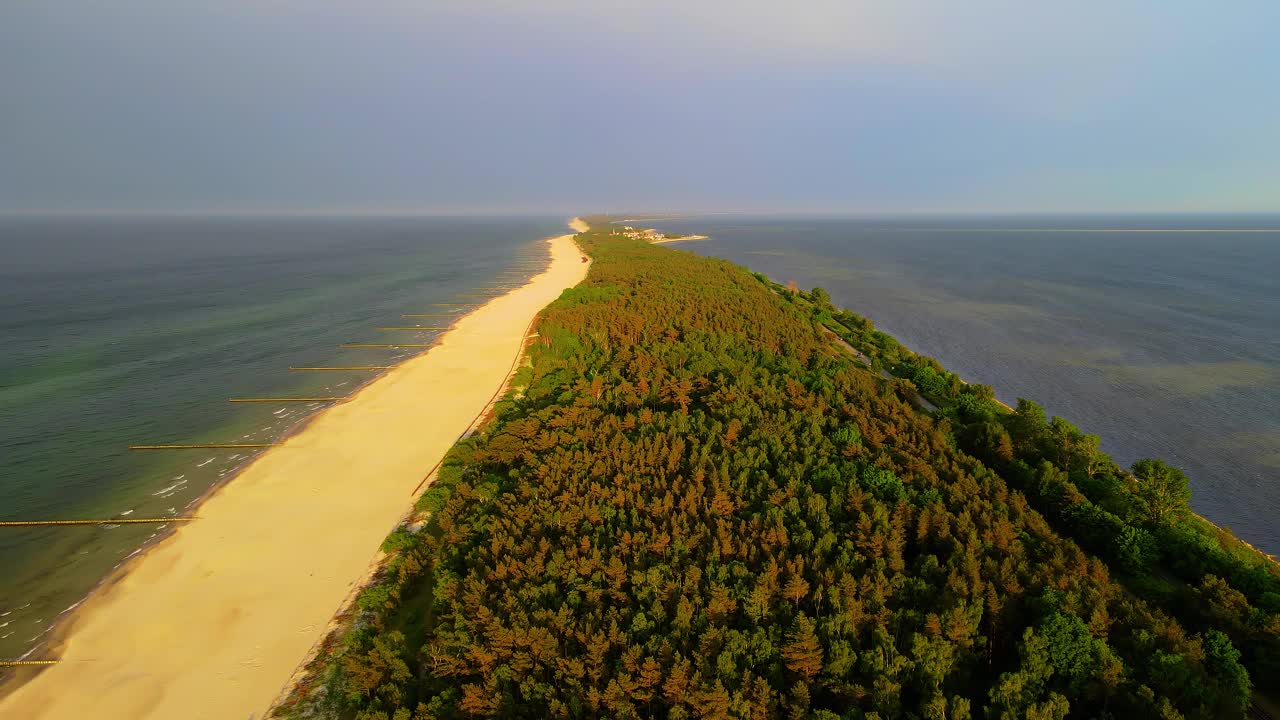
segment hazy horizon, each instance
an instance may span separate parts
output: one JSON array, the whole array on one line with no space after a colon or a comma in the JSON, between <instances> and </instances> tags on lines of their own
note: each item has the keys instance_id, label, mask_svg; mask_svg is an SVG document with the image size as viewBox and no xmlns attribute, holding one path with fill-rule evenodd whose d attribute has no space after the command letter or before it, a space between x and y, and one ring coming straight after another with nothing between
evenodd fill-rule
<instances>
[{"instance_id":1,"label":"hazy horizon","mask_svg":"<svg viewBox=\"0 0 1280 720\"><path fill-rule=\"evenodd\" d=\"M1186 2L1048 5L989 0L963 4L818 0L793 9L762 2L656 0L638 7L605 7L583 0L519 4L493 0L446 0L426 6L394 0L195 4L132 0L103 5L76 0L16 0L0 7L0 84L7 89L0 127L0 212L17 213L555 214L615 208L682 208L686 213L861 214L1263 213L1280 211L1280 94L1270 89L1280 66L1280 47L1269 41L1280 7L1247 0L1225 9Z\"/></svg>"},{"instance_id":2,"label":"hazy horizon","mask_svg":"<svg viewBox=\"0 0 1280 720\"><path fill-rule=\"evenodd\" d=\"M1013 211L926 211L779 210L633 211L511 210L419 210L407 209L373 210L341 208L267 209L190 209L150 210L144 209L0 210L0 218L18 219L97 218L145 219L150 218L227 219L273 219L331 217L336 219L419 218L549 218L562 216L567 220L576 217L607 216L617 223L633 217L637 222L722 217L767 219L776 218L855 220L862 219L935 219L1026 218L1031 219L1094 218L1191 218L1274 219L1280 222L1280 211L1183 211L1175 210L1047 211L1035 210Z\"/></svg>"}]
</instances>

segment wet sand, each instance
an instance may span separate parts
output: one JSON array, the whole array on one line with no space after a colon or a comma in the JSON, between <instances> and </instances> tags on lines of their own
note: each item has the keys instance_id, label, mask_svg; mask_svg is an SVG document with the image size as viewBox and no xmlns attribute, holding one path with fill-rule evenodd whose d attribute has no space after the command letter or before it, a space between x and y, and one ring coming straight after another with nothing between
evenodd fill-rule
<instances>
[{"instance_id":1,"label":"wet sand","mask_svg":"<svg viewBox=\"0 0 1280 720\"><path fill-rule=\"evenodd\" d=\"M196 509L199 520L187 524L134 560L79 607L60 634L66 637L54 651L61 661L0 698L0 717L25 719L260 718L327 627L334 612L365 575L382 541L412 506L414 488L488 404L523 347L525 330L539 310L585 277L588 266L570 234L548 240L553 258L548 269L524 286L495 299L460 320L437 346L365 386L354 398L328 409L279 447L270 449ZM577 217L569 225L580 232L586 226Z\"/></svg>"}]
</instances>

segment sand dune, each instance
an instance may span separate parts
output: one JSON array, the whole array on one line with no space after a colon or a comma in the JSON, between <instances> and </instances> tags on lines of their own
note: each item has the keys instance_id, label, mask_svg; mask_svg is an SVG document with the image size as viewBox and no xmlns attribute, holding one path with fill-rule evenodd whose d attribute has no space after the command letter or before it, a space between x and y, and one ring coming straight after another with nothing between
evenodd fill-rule
<instances>
[{"instance_id":1,"label":"sand dune","mask_svg":"<svg viewBox=\"0 0 1280 720\"><path fill-rule=\"evenodd\" d=\"M281 447L271 449L197 509L199 517L137 559L119 580L96 593L76 612L59 653L63 661L0 699L0 717L17 719L260 719L355 584L362 579L381 542L412 505L411 491L488 403L521 350L526 327L539 310L584 277L588 268L570 234L548 240L553 258L550 268L525 286L496 299L459 321L438 346L368 385L353 399L326 411ZM586 229L577 217L571 227Z\"/></svg>"}]
</instances>

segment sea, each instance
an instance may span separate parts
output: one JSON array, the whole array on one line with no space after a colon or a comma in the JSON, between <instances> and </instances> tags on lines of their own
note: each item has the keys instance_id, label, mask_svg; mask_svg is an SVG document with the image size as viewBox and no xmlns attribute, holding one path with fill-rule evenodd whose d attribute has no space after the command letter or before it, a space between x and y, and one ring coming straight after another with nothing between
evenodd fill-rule
<instances>
[{"instance_id":1,"label":"sea","mask_svg":"<svg viewBox=\"0 0 1280 720\"><path fill-rule=\"evenodd\" d=\"M341 349L347 343L429 343L440 331L378 331L378 327L447 326L452 318L401 318L402 314L461 315L500 285L517 284L550 260L543 238L564 232L564 218L316 217L0 217L0 521L100 519L102 524L48 527L0 527L0 659L39 658L51 627L112 570L171 527L161 524L120 524L112 519L184 517L202 496L254 458L257 449L130 451L137 444L273 443L297 428L327 403L307 402L229 403L230 398L339 397L350 394L379 371L289 371L290 367L389 366L421 351L415 348Z\"/></svg>"},{"instance_id":2,"label":"sea","mask_svg":"<svg viewBox=\"0 0 1280 720\"><path fill-rule=\"evenodd\" d=\"M1102 448L1125 467L1145 457L1161 458L1187 472L1193 492L1191 508L1268 553L1280 554L1280 215L966 216L823 218L717 216L634 221L672 233L708 235L709 239L667 245L700 254L721 257L784 282L827 289L835 303L868 318L913 350L933 357L968 381L989 384L1006 404L1026 397L1102 439Z\"/></svg>"}]
</instances>

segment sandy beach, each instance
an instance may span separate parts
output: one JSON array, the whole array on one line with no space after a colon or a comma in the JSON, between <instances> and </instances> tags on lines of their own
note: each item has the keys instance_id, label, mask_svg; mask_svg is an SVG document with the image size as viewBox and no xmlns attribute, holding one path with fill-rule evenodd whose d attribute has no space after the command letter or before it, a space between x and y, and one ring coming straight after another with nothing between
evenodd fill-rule
<instances>
[{"instance_id":1,"label":"sandy beach","mask_svg":"<svg viewBox=\"0 0 1280 720\"><path fill-rule=\"evenodd\" d=\"M651 240L651 244L663 244L679 242L705 240L710 238L704 235L689 235L691 236L686 236L671 238L667 238L656 240Z\"/></svg>"},{"instance_id":2,"label":"sandy beach","mask_svg":"<svg viewBox=\"0 0 1280 720\"><path fill-rule=\"evenodd\" d=\"M321 635L338 607L364 577L382 541L413 505L413 489L485 408L522 350L526 328L539 310L585 277L588 266L570 234L548 239L552 260L547 271L462 318L437 346L365 386L354 398L329 408L281 446L269 450L195 510L198 517L136 559L119 578L100 589L80 606L61 633L66 639L50 654L63 660L0 698L0 718L47 719L260 718ZM587 228L577 217L569 225L577 232Z\"/></svg>"}]
</instances>

